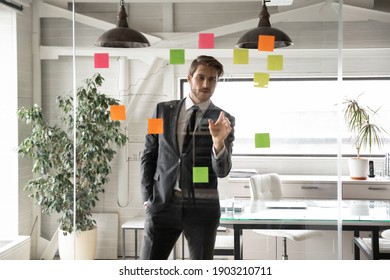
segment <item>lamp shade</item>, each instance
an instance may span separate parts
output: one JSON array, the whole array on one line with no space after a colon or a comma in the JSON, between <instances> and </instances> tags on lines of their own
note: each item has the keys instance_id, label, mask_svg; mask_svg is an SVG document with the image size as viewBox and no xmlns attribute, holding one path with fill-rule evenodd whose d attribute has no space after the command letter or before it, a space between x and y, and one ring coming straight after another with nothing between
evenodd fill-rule
<instances>
[{"instance_id":1,"label":"lamp shade","mask_svg":"<svg viewBox=\"0 0 390 280\"><path fill-rule=\"evenodd\" d=\"M118 13L118 19L116 27L107 31L100 36L96 41L95 45L101 47L124 48L136 48L149 47L150 43L145 36L141 33L131 28L129 28L127 20L127 14L124 5L124 1L121 1L120 5L120 9Z\"/></svg>"},{"instance_id":2,"label":"lamp shade","mask_svg":"<svg viewBox=\"0 0 390 280\"><path fill-rule=\"evenodd\" d=\"M259 15L259 22L258 27L252 29L244 34L237 42L236 47L240 48L253 49L258 49L258 44L259 36L262 35L274 36L275 38L274 47L277 48L287 47L293 44L293 43L289 36L281 30L271 27L269 19L270 15L269 16L268 10L264 1L261 11Z\"/></svg>"}]
</instances>

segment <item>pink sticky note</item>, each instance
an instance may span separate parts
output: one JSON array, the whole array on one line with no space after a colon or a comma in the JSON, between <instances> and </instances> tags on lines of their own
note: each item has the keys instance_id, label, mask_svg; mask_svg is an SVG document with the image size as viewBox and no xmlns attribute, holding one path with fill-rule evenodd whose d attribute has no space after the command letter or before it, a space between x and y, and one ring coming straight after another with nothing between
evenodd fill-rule
<instances>
[{"instance_id":1,"label":"pink sticky note","mask_svg":"<svg viewBox=\"0 0 390 280\"><path fill-rule=\"evenodd\" d=\"M107 53L95 53L94 56L94 67L97 68L109 68L109 54Z\"/></svg>"},{"instance_id":2,"label":"pink sticky note","mask_svg":"<svg viewBox=\"0 0 390 280\"><path fill-rule=\"evenodd\" d=\"M200 33L199 35L198 44L198 48L201 49L214 48L214 34L212 33Z\"/></svg>"}]
</instances>

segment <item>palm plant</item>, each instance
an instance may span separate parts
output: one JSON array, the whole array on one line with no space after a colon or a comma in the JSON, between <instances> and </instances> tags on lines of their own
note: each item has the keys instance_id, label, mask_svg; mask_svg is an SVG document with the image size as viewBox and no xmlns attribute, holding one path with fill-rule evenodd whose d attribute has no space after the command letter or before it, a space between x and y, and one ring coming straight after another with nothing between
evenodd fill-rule
<instances>
[{"instance_id":1,"label":"palm plant","mask_svg":"<svg viewBox=\"0 0 390 280\"><path fill-rule=\"evenodd\" d=\"M387 132L380 126L372 122L373 119L380 109L380 108L374 110L367 106L365 107L359 104L358 98L354 99L350 99L346 98L343 102L345 106L344 111L344 115L346 123L348 130L352 133L351 140L353 137L353 144L356 149L357 153L357 158L360 158L360 153L362 149L367 149L371 155L371 150L374 145L377 145L380 149L382 146L384 141L383 134Z\"/></svg>"}]
</instances>

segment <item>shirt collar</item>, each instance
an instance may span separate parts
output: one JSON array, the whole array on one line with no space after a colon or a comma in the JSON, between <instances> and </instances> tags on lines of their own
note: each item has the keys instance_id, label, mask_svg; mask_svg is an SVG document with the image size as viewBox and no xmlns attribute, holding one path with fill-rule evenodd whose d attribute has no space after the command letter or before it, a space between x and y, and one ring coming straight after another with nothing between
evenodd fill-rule
<instances>
[{"instance_id":1,"label":"shirt collar","mask_svg":"<svg viewBox=\"0 0 390 280\"><path fill-rule=\"evenodd\" d=\"M199 107L203 114L206 111L211 103L211 101L210 99L204 102L198 104L194 104L194 103L190 97L189 98L189 94L185 100L185 109L188 110L193 106L195 105Z\"/></svg>"}]
</instances>

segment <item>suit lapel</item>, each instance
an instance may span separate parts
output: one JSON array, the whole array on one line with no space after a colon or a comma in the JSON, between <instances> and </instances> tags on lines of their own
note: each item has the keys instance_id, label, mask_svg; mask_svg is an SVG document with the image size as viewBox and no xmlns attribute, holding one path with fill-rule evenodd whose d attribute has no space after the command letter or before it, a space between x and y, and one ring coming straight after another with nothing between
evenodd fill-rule
<instances>
[{"instance_id":1,"label":"suit lapel","mask_svg":"<svg viewBox=\"0 0 390 280\"><path fill-rule=\"evenodd\" d=\"M208 119L214 116L215 110L213 110L217 107L211 102L205 113L204 112L203 118L207 118Z\"/></svg>"},{"instance_id":2,"label":"suit lapel","mask_svg":"<svg viewBox=\"0 0 390 280\"><path fill-rule=\"evenodd\" d=\"M174 144L174 148L178 156L179 155L180 157L180 151L179 147L177 130L179 118L179 115L182 107L184 103L184 99L181 99L174 108L171 108L171 116L174 117L173 128L172 126L171 133L171 139L172 139Z\"/></svg>"}]
</instances>

